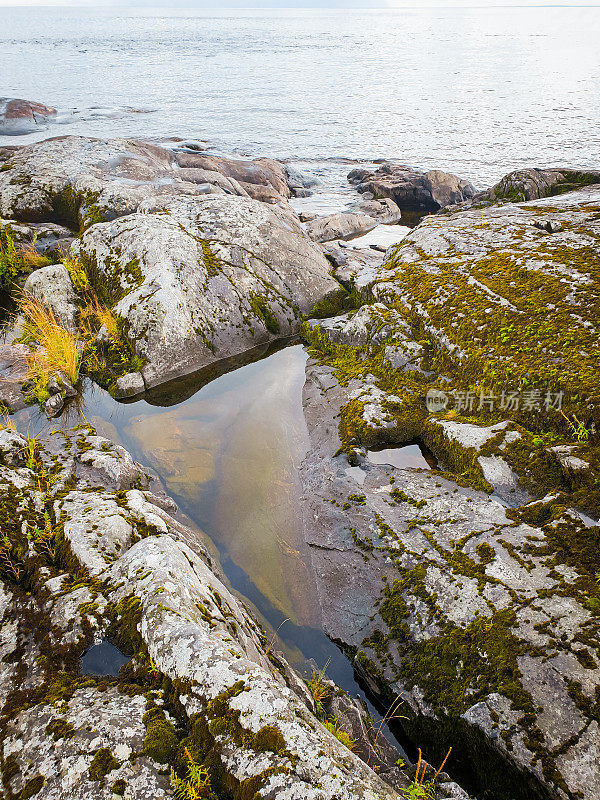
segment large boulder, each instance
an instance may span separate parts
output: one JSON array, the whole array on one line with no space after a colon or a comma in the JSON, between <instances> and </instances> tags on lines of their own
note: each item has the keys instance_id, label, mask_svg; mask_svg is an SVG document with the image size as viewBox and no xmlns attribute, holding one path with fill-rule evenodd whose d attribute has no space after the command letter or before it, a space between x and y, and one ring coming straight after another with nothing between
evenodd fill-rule
<instances>
[{"instance_id":1,"label":"large boulder","mask_svg":"<svg viewBox=\"0 0 600 800\"><path fill-rule=\"evenodd\" d=\"M502 178L496 185L484 192L476 195L476 200L487 199L494 201L529 201L562 194L592 184L600 184L600 170L581 170L565 168L551 169L528 168L511 172Z\"/></svg>"},{"instance_id":2,"label":"large boulder","mask_svg":"<svg viewBox=\"0 0 600 800\"><path fill-rule=\"evenodd\" d=\"M427 172L394 163L384 163L375 171L358 168L351 171L348 175L349 182L354 185L359 192L370 194L374 199L391 198L400 209L404 220L411 222L423 215L437 211L446 206L462 202L475 196L475 190L471 183L452 174L437 170L432 170Z\"/></svg>"},{"instance_id":3,"label":"large boulder","mask_svg":"<svg viewBox=\"0 0 600 800\"><path fill-rule=\"evenodd\" d=\"M180 177L193 182L216 182L213 176L224 178L232 188L232 193L246 195L265 202L278 202L283 197L289 197L291 193L285 168L278 162L272 159L261 158L250 161L234 160L208 154L175 151L174 155L176 162L180 168Z\"/></svg>"},{"instance_id":4,"label":"large boulder","mask_svg":"<svg viewBox=\"0 0 600 800\"><path fill-rule=\"evenodd\" d=\"M20 99L8 98L0 98L0 135L24 135L47 127L50 122L56 117L56 109L44 105L40 103Z\"/></svg>"},{"instance_id":5,"label":"large boulder","mask_svg":"<svg viewBox=\"0 0 600 800\"><path fill-rule=\"evenodd\" d=\"M39 143L14 150L6 155L0 177L0 216L22 221L66 222L73 227L85 228L96 222L107 221L135 212L143 201L153 198L169 198L182 195L227 194L250 196L270 202L282 202L289 193L283 168L276 162L266 159L255 162L238 162L197 153L178 152L145 142L125 139L104 140L85 137L68 136L49 139Z\"/></svg>"},{"instance_id":6,"label":"large boulder","mask_svg":"<svg viewBox=\"0 0 600 800\"><path fill-rule=\"evenodd\" d=\"M94 225L85 232L75 251L86 262L100 292L107 286L116 302L114 309L123 320L139 355L147 361L141 373L148 388L188 373L272 339L298 332L301 317L317 302L340 287L329 274L329 265L318 246L305 237L298 222L285 210L247 198L216 196L208 198L179 198L161 203L161 213L135 213L108 223ZM154 201L141 209L154 210Z\"/></svg>"},{"instance_id":7,"label":"large boulder","mask_svg":"<svg viewBox=\"0 0 600 800\"><path fill-rule=\"evenodd\" d=\"M338 239L350 239L364 234L372 230L378 225L378 221L362 213L339 213L317 218L305 224L305 231L312 240L318 242L326 242Z\"/></svg>"},{"instance_id":8,"label":"large boulder","mask_svg":"<svg viewBox=\"0 0 600 800\"><path fill-rule=\"evenodd\" d=\"M50 309L58 322L70 330L74 330L78 309L76 295L68 272L63 264L51 264L35 271L26 279L23 291L42 303Z\"/></svg>"}]
</instances>

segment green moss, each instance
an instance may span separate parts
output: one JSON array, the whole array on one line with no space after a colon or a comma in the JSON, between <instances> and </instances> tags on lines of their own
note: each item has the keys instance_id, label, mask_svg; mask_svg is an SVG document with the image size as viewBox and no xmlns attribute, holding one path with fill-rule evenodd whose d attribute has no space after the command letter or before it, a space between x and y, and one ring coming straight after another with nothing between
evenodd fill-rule
<instances>
[{"instance_id":1,"label":"green moss","mask_svg":"<svg viewBox=\"0 0 600 800\"><path fill-rule=\"evenodd\" d=\"M104 785L105 776L114 770L119 768L121 764L113 755L109 748L105 747L97 750L90 765L89 772L90 780L95 781L99 781Z\"/></svg>"},{"instance_id":2,"label":"green moss","mask_svg":"<svg viewBox=\"0 0 600 800\"><path fill-rule=\"evenodd\" d=\"M45 732L53 737L54 741L57 741L62 738L69 739L73 737L74 733L74 726L67 720L59 718L56 718L51 720L46 727Z\"/></svg>"},{"instance_id":3,"label":"green moss","mask_svg":"<svg viewBox=\"0 0 600 800\"><path fill-rule=\"evenodd\" d=\"M178 744L178 738L174 726L167 719L163 710L156 706L145 713L143 719L146 729L143 752L157 762L163 764L171 763L175 754Z\"/></svg>"},{"instance_id":4,"label":"green moss","mask_svg":"<svg viewBox=\"0 0 600 800\"><path fill-rule=\"evenodd\" d=\"M269 332L277 335L280 331L280 323L268 304L268 300L264 295L251 292L249 298L249 304L254 316L258 318L262 321Z\"/></svg>"},{"instance_id":5,"label":"green moss","mask_svg":"<svg viewBox=\"0 0 600 800\"><path fill-rule=\"evenodd\" d=\"M112 793L120 796L124 796L127 786L127 782L123 779L117 779L110 788Z\"/></svg>"},{"instance_id":6,"label":"green moss","mask_svg":"<svg viewBox=\"0 0 600 800\"><path fill-rule=\"evenodd\" d=\"M45 783L45 779L43 775L38 775L26 782L19 796L19 800L27 800L37 794L43 787Z\"/></svg>"},{"instance_id":7,"label":"green moss","mask_svg":"<svg viewBox=\"0 0 600 800\"><path fill-rule=\"evenodd\" d=\"M359 304L356 298L343 287L341 285L340 288L328 294L325 298L316 302L305 317L305 319L320 319L333 317L357 307Z\"/></svg>"},{"instance_id":8,"label":"green moss","mask_svg":"<svg viewBox=\"0 0 600 800\"><path fill-rule=\"evenodd\" d=\"M209 277L213 277L220 273L221 266L221 262L214 254L211 248L209 239L199 239L203 255L203 264Z\"/></svg>"},{"instance_id":9,"label":"green moss","mask_svg":"<svg viewBox=\"0 0 600 800\"><path fill-rule=\"evenodd\" d=\"M253 749L259 752L264 752L268 751L276 753L286 753L286 744L285 739L280 731L275 726L265 725L255 734L252 746Z\"/></svg>"}]
</instances>

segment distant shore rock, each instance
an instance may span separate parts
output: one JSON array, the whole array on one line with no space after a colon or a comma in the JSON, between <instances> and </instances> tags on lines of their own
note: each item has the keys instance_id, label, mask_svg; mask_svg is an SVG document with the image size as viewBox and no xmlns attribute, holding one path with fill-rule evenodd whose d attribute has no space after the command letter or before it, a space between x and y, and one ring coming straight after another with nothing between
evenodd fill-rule
<instances>
[{"instance_id":1,"label":"distant shore rock","mask_svg":"<svg viewBox=\"0 0 600 800\"><path fill-rule=\"evenodd\" d=\"M361 193L369 196L374 199L389 198L395 202L402 212L403 221L416 221L426 214L435 212L446 206L463 202L472 198L476 192L472 184L452 174L437 170L425 172L408 166L387 162L374 171L359 168L349 171L347 179Z\"/></svg>"},{"instance_id":2,"label":"distant shore rock","mask_svg":"<svg viewBox=\"0 0 600 800\"><path fill-rule=\"evenodd\" d=\"M46 127L55 118L57 113L56 109L39 103L21 99L7 98L0 98L0 135L24 135Z\"/></svg>"},{"instance_id":3,"label":"distant shore rock","mask_svg":"<svg viewBox=\"0 0 600 800\"><path fill-rule=\"evenodd\" d=\"M0 152L0 161L4 161L0 173L0 215L5 218L28 222L59 222L83 229L96 222L109 221L136 211L142 202L184 195L188 196L214 194L243 196L273 204L285 204L291 193L283 166L272 159L241 161L195 152L170 150L148 142L131 139L103 139L75 136L60 136L20 148L3 148Z\"/></svg>"},{"instance_id":4,"label":"distant shore rock","mask_svg":"<svg viewBox=\"0 0 600 800\"><path fill-rule=\"evenodd\" d=\"M474 200L487 199L494 201L505 200L521 202L539 199L551 196L555 196L587 186L600 183L600 170L580 170L568 168L550 169L529 168L511 172L503 177L500 181L491 188L475 196Z\"/></svg>"}]
</instances>

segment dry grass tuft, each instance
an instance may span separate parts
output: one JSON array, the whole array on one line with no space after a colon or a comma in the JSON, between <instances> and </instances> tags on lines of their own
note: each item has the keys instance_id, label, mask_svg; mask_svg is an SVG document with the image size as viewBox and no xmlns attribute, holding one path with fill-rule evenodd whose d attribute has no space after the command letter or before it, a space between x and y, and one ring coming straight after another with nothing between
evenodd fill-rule
<instances>
[{"instance_id":1,"label":"dry grass tuft","mask_svg":"<svg viewBox=\"0 0 600 800\"><path fill-rule=\"evenodd\" d=\"M19 303L20 310L24 318L23 339L35 342L40 345L39 349L32 352L27 358L29 376L41 392L47 387L50 376L61 371L74 384L78 380L81 361L81 346L74 333L68 330L57 321L52 310L30 295L23 293Z\"/></svg>"}]
</instances>

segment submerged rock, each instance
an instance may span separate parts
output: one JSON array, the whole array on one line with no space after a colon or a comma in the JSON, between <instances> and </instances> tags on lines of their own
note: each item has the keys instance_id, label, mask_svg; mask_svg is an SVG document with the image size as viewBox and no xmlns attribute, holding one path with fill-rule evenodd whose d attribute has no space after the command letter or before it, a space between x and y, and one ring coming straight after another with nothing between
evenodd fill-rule
<instances>
[{"instance_id":1,"label":"submerged rock","mask_svg":"<svg viewBox=\"0 0 600 800\"><path fill-rule=\"evenodd\" d=\"M56 117L56 109L44 105L40 103L20 99L8 98L0 98L0 135L22 135L46 128L51 121Z\"/></svg>"}]
</instances>

